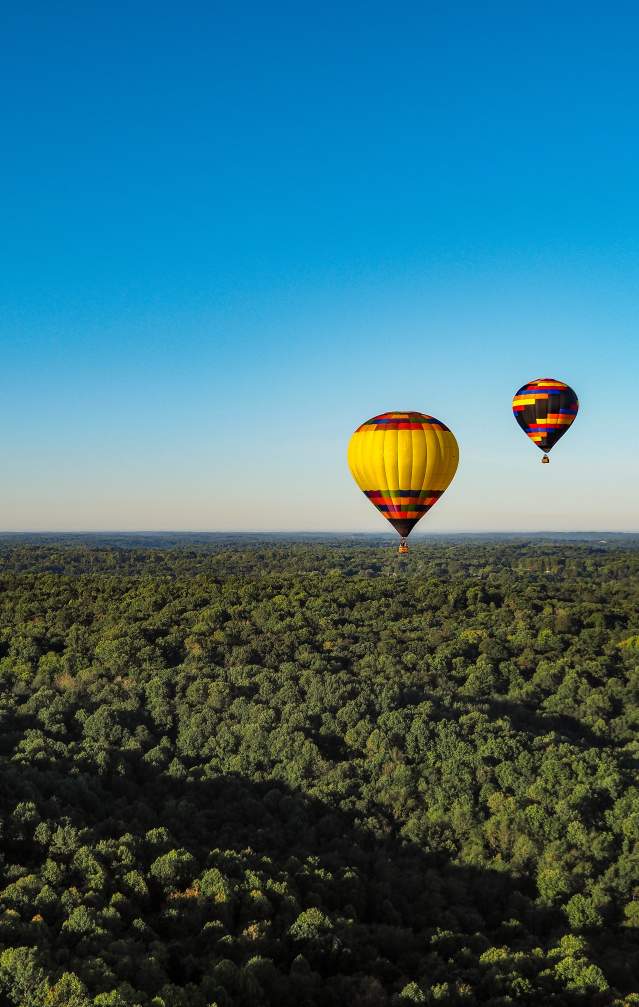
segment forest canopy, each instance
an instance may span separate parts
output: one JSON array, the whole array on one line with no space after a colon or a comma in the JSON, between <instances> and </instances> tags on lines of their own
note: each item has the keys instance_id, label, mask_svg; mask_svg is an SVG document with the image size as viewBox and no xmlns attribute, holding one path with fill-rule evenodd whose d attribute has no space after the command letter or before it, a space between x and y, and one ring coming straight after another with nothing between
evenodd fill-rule
<instances>
[{"instance_id":1,"label":"forest canopy","mask_svg":"<svg viewBox=\"0 0 639 1007\"><path fill-rule=\"evenodd\" d=\"M0 541L0 714L1 724L0 1003L20 1007L295 1007L552 1004L639 1004L639 541L609 536L550 541L519 538L416 540L406 561L379 538L7 536Z\"/></svg>"}]
</instances>

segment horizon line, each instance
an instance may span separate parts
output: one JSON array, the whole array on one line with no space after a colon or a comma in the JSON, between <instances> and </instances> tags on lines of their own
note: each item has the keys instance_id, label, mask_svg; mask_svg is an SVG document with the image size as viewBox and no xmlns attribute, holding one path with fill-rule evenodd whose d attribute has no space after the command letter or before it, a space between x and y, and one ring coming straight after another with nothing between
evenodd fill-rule
<instances>
[{"instance_id":1,"label":"horizon line","mask_svg":"<svg viewBox=\"0 0 639 1007\"><path fill-rule=\"evenodd\" d=\"M143 529L100 528L96 529L32 529L0 530L0 538L4 537L24 535L211 535L282 535L319 536L330 535L393 538L396 533L384 531L357 531L337 529L310 530L296 529L235 529L231 530L219 529L178 529L174 528L154 529ZM600 529L596 528L560 530L562 529L492 529L436 530L429 532L412 533L411 538L422 538L441 537L455 535L639 535L639 529Z\"/></svg>"}]
</instances>

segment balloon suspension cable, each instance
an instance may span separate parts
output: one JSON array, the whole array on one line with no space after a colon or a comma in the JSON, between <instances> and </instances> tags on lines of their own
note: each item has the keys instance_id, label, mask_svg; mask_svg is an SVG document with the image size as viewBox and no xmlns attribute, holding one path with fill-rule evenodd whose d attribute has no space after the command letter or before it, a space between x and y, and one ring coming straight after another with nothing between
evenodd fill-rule
<instances>
[{"instance_id":1,"label":"balloon suspension cable","mask_svg":"<svg viewBox=\"0 0 639 1007\"><path fill-rule=\"evenodd\" d=\"M544 453L543 457L542 458L542 464L549 464L550 460L550 459L547 453Z\"/></svg>"},{"instance_id":2,"label":"balloon suspension cable","mask_svg":"<svg viewBox=\"0 0 639 1007\"><path fill-rule=\"evenodd\" d=\"M408 554L409 548L405 537L400 537L400 543L398 551L400 555Z\"/></svg>"}]
</instances>

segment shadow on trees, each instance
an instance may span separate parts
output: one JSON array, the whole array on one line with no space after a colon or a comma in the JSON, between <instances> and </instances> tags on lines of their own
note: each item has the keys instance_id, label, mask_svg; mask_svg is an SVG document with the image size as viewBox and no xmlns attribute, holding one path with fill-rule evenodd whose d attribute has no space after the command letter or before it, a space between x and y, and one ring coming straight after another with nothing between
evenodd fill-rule
<instances>
[{"instance_id":1,"label":"shadow on trees","mask_svg":"<svg viewBox=\"0 0 639 1007\"><path fill-rule=\"evenodd\" d=\"M533 705L510 700L493 698L489 704L491 716L495 719L502 717L508 718L514 729L540 737L553 733L563 736L567 741L580 747L601 748L609 746L610 741L598 735L580 720L569 715L561 714L540 713Z\"/></svg>"},{"instance_id":2,"label":"shadow on trees","mask_svg":"<svg viewBox=\"0 0 639 1007\"><path fill-rule=\"evenodd\" d=\"M500 967L558 939L567 930L555 913L537 908L533 882L504 872L454 864L441 856L434 856L350 812L271 779L260 782L236 774L192 780L130 756L127 773L95 770L69 773L54 762L12 768L3 780L3 804L34 800L41 814L59 820L63 834L55 834L46 851L35 833L7 837L5 855L36 875L51 858L60 865L59 884L75 891L98 913L104 905L117 905L120 923L106 933L72 935L59 919L41 945L52 966L70 964L82 975L82 959L103 956L112 973L152 997L167 983L192 991L190 1004L263 1004L373 1007L410 1002L399 993L417 979L442 990L442 1004L511 1003L500 996L501 980L479 960L489 947L500 947ZM93 893L77 848L89 849L106 872L106 882ZM568 993L548 979L548 1004L594 1004L593 994ZM139 962L151 957L157 963L152 969ZM195 991L209 990L200 1002Z\"/></svg>"}]
</instances>

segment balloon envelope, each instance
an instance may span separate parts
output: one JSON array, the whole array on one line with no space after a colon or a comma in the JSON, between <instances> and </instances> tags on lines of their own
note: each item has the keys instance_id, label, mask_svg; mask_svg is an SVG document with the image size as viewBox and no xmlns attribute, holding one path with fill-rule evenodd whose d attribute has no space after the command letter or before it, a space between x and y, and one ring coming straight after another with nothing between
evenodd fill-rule
<instances>
[{"instance_id":1,"label":"balloon envelope","mask_svg":"<svg viewBox=\"0 0 639 1007\"><path fill-rule=\"evenodd\" d=\"M348 462L352 475L359 487L402 537L406 537L415 525L437 501L453 479L458 465L459 453L455 437L445 424L431 416L418 412L387 412L374 417L357 428L350 440L348 450Z\"/></svg>"},{"instance_id":2,"label":"balloon envelope","mask_svg":"<svg viewBox=\"0 0 639 1007\"><path fill-rule=\"evenodd\" d=\"M544 452L548 452L574 422L579 406L577 395L571 387L559 380L550 378L542 378L528 382L517 391L513 399L512 407L516 421L529 438Z\"/></svg>"}]
</instances>

